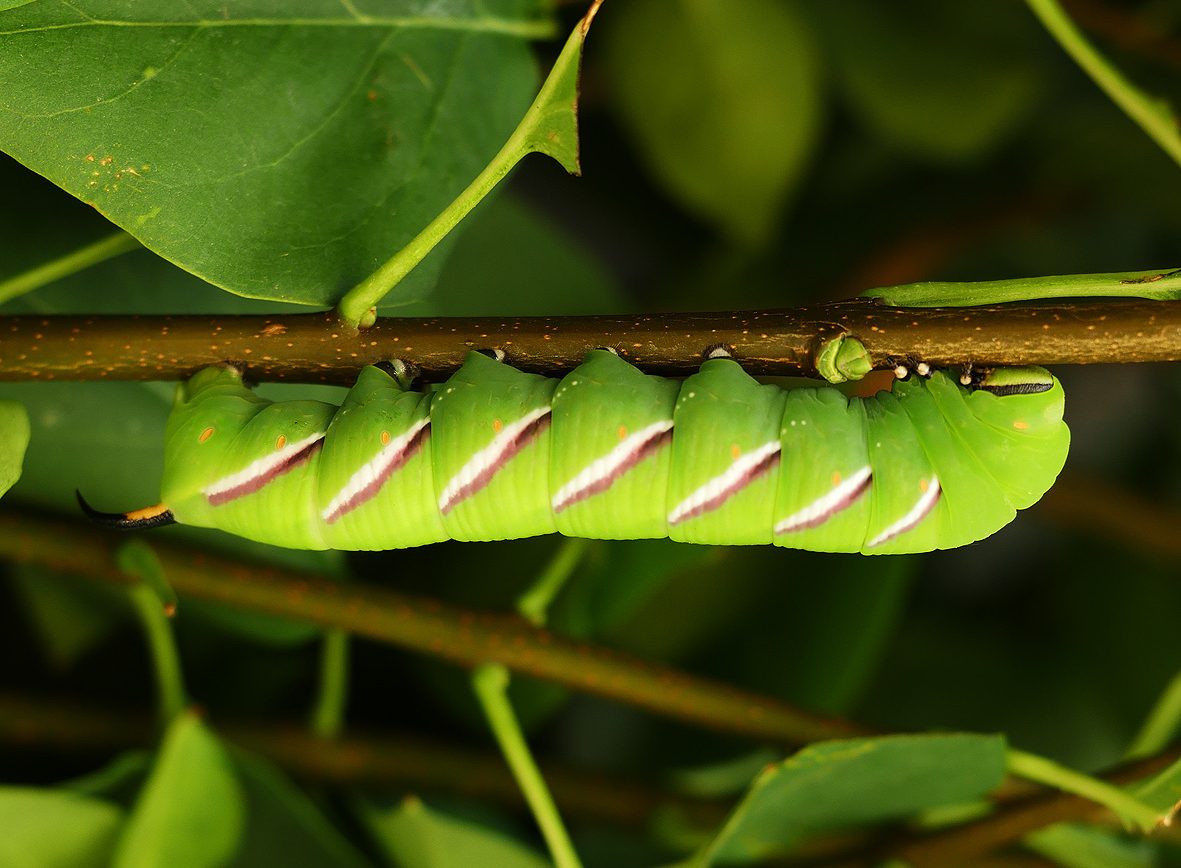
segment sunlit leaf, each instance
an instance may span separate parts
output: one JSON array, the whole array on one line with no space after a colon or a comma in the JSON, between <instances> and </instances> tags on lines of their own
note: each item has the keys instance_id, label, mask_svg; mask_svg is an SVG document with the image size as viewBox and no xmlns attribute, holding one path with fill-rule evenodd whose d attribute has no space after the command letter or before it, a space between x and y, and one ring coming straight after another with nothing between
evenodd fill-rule
<instances>
[{"instance_id":1,"label":"sunlit leaf","mask_svg":"<svg viewBox=\"0 0 1181 868\"><path fill-rule=\"evenodd\" d=\"M367 804L363 814L382 848L400 868L468 868L473 865L494 865L498 868L542 868L550 863L534 851L503 833L471 821L429 807L416 797L409 797L393 808L382 810Z\"/></svg>"},{"instance_id":2,"label":"sunlit leaf","mask_svg":"<svg viewBox=\"0 0 1181 868\"><path fill-rule=\"evenodd\" d=\"M193 714L181 714L169 727L150 776L144 786L119 841L114 868L138 868L143 865L182 866L191 868L223 866L238 846L245 821L244 800L230 758L215 736Z\"/></svg>"},{"instance_id":3,"label":"sunlit leaf","mask_svg":"<svg viewBox=\"0 0 1181 868\"><path fill-rule=\"evenodd\" d=\"M0 789L0 863L9 868L102 868L108 864L123 813L117 806L104 801L63 790L7 786Z\"/></svg>"}]
</instances>

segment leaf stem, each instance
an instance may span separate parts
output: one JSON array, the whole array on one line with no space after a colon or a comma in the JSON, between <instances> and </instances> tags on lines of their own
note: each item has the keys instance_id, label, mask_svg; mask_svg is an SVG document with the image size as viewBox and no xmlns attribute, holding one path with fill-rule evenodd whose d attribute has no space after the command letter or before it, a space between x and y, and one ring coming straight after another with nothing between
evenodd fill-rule
<instances>
[{"instance_id":1,"label":"leaf stem","mask_svg":"<svg viewBox=\"0 0 1181 868\"><path fill-rule=\"evenodd\" d=\"M472 672L473 688L503 753L536 820L553 858L556 868L581 868L580 862L547 786L533 758L507 695L509 676L508 670L500 664L483 664Z\"/></svg>"},{"instance_id":2,"label":"leaf stem","mask_svg":"<svg viewBox=\"0 0 1181 868\"><path fill-rule=\"evenodd\" d=\"M370 322L371 312L382 299L491 191L525 155L534 152L547 153L572 173L578 172L576 119L577 103L577 78L583 40L601 1L596 0L571 34L534 100L504 145L470 184L413 239L374 272L346 293L338 305L339 317L353 329Z\"/></svg>"},{"instance_id":3,"label":"leaf stem","mask_svg":"<svg viewBox=\"0 0 1181 868\"><path fill-rule=\"evenodd\" d=\"M42 264L0 282L0 304L121 254L137 249L141 246L138 240L126 232L118 231L104 238L51 261Z\"/></svg>"},{"instance_id":4,"label":"leaf stem","mask_svg":"<svg viewBox=\"0 0 1181 868\"><path fill-rule=\"evenodd\" d=\"M1175 737L1181 727L1181 672L1177 672L1170 681L1152 709L1128 750L1126 755L1126 759L1139 759L1159 752Z\"/></svg>"},{"instance_id":5,"label":"leaf stem","mask_svg":"<svg viewBox=\"0 0 1181 868\"><path fill-rule=\"evenodd\" d=\"M534 583L517 601L517 609L525 619L535 626L542 627L546 621L548 608L579 565L587 549L588 541L578 538L562 537L553 556Z\"/></svg>"},{"instance_id":6,"label":"leaf stem","mask_svg":"<svg viewBox=\"0 0 1181 868\"><path fill-rule=\"evenodd\" d=\"M1027 4L1061 46L1109 97L1157 143L1176 162L1181 166L1181 136L1178 132L1177 120L1165 101L1151 96L1138 88L1101 54L1097 51L1062 8L1057 0L1027 0Z\"/></svg>"},{"instance_id":7,"label":"leaf stem","mask_svg":"<svg viewBox=\"0 0 1181 868\"><path fill-rule=\"evenodd\" d=\"M1011 774L1085 798L1110 809L1122 819L1138 827L1140 831L1147 833L1154 829L1161 817L1157 811L1120 787L1063 766L1045 757L1010 748L1007 754L1007 768Z\"/></svg>"},{"instance_id":8,"label":"leaf stem","mask_svg":"<svg viewBox=\"0 0 1181 868\"><path fill-rule=\"evenodd\" d=\"M129 591L130 598L136 610L146 638L153 666L157 690L159 714L162 722L171 721L185 710L187 702L182 673L171 625L165 613L164 605L155 590L145 583L137 582Z\"/></svg>"},{"instance_id":9,"label":"leaf stem","mask_svg":"<svg viewBox=\"0 0 1181 868\"><path fill-rule=\"evenodd\" d=\"M325 739L334 739L338 737L342 728L349 686L349 634L343 629L331 629L324 632L321 642L319 687L311 719L311 728L314 734Z\"/></svg>"}]
</instances>

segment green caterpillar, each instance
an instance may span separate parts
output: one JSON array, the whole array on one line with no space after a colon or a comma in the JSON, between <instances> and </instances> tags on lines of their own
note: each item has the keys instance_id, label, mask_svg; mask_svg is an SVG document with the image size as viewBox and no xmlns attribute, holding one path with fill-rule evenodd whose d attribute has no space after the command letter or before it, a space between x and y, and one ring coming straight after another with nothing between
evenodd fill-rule
<instances>
[{"instance_id":1,"label":"green caterpillar","mask_svg":"<svg viewBox=\"0 0 1181 868\"><path fill-rule=\"evenodd\" d=\"M433 392L412 391L403 367L366 367L340 407L308 400L273 403L253 394L233 367L206 368L180 387L167 427L162 505L131 513L88 513L109 524L130 528L175 522L217 528L255 540L293 548L367 550L409 547L445 540L497 540L557 532L570 536L617 539L658 538L705 544L768 544L831 552L904 553L962 546L995 532L1045 493L1064 464L1069 442L1060 383L1047 371L1034 367L994 369L968 388L944 372L911 377L870 398L848 398L831 387L785 389L756 382L731 357L710 358L684 382L644 374L609 350L593 350L581 365L561 380L525 373L480 353L470 353L460 370Z\"/></svg>"}]
</instances>

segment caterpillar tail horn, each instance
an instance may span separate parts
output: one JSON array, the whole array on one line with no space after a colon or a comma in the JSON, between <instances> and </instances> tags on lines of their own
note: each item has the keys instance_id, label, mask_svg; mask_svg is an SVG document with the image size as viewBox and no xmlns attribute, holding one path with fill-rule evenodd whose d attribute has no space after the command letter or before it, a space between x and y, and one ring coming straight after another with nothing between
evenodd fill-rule
<instances>
[{"instance_id":1,"label":"caterpillar tail horn","mask_svg":"<svg viewBox=\"0 0 1181 868\"><path fill-rule=\"evenodd\" d=\"M96 510L85 500L80 491L76 490L75 494L80 507L90 521L100 526L122 530L145 529L175 524L176 520L170 510L162 504L144 508L125 513L107 513Z\"/></svg>"}]
</instances>

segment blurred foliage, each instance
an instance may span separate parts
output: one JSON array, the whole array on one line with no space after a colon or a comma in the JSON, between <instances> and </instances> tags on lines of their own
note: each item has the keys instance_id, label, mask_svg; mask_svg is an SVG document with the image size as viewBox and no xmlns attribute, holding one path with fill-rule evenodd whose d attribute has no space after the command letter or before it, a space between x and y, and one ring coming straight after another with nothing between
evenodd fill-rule
<instances>
[{"instance_id":1,"label":"blurred foliage","mask_svg":"<svg viewBox=\"0 0 1181 868\"><path fill-rule=\"evenodd\" d=\"M392 314L513 314L787 306L917 279L982 279L1176 265L1181 171L1077 69L1020 2L908 0L607 0L588 42L582 93L583 178L531 157L390 300ZM127 28L107 43L98 27L12 32L49 11L46 3L0 3L0 149L17 159L0 158L0 280L109 234L108 216L151 246L113 259L3 306L4 313L238 313L280 310L280 300L327 303L391 253L468 182L511 130L559 45L502 35L315 27L209 28L181 47L177 29ZM626 650L881 729L991 733L1084 770L1117 763L1181 661L1181 583L1177 564L1035 507L1002 532L968 549L902 559L827 556L777 550L704 549L661 542L593 543L549 614L555 632ZM464 786L301 782L220 740L219 720L303 721L316 693L318 629L182 598L175 626L188 689L210 716L175 719L152 758L60 744L0 744L0 862L16 865L443 865L492 857L505 865L538 865L541 841L517 803L469 798ZM784 753L517 677L511 694L542 762L676 791L742 797L740 812L720 827L659 811L618 827L573 812L566 817L587 866L658 865L720 840L733 865L839 826L882 822L973 798L995 784L994 736L965 734L867 742L870 752L912 751L896 763L790 789L790 770L844 748L816 745L784 763ZM23 448L18 401L32 430L22 476L4 502L74 515L74 487L105 509L155 502L171 383L25 383L0 386L0 489ZM122 592L8 564L0 588L0 692L71 699L85 707L151 712L150 663ZM1061 371L1074 445L1068 472L1102 477L1163 510L1181 510L1181 377L1164 366ZM553 538L358 555L274 551L209 533L175 528L176 535L232 554L436 597L462 607L506 610L554 554ZM492 750L462 672L361 640L354 643L347 727ZM1149 91L1181 97L1181 1L1075 0L1069 7L1113 60ZM1029 839L1031 850L1063 866L1144 865L1178 859L1175 835L1144 842L1100 826L1054 826ZM164 148L169 159L99 195L85 172L113 172L148 146ZM456 1L455 14L534 21L544 3ZM306 3L309 16L376 13L392 3ZM74 111L118 84L128 95L99 111ZM584 10L573 2L555 11L564 33ZM163 50L177 56L170 68L150 59ZM268 385L274 397L310 391ZM821 786L844 787L821 805Z\"/></svg>"}]
</instances>

